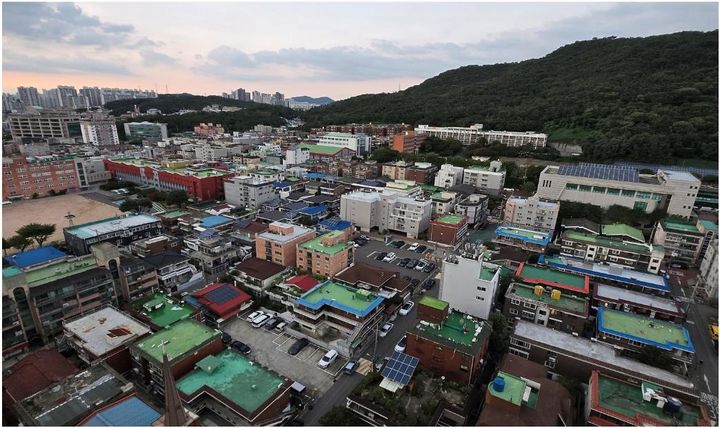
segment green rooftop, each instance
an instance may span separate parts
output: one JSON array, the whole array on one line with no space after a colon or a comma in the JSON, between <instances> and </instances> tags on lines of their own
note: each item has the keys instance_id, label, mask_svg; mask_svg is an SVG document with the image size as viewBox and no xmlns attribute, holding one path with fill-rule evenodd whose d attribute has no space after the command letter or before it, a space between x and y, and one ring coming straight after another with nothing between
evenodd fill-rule
<instances>
[{"instance_id":1,"label":"green rooftop","mask_svg":"<svg viewBox=\"0 0 720 428\"><path fill-rule=\"evenodd\" d=\"M699 221L703 226L705 230L713 231L717 233L718 231L718 225L715 223L711 221L707 220L699 220Z\"/></svg>"},{"instance_id":2,"label":"green rooftop","mask_svg":"<svg viewBox=\"0 0 720 428\"><path fill-rule=\"evenodd\" d=\"M491 281L494 277L496 273L499 268L494 268L489 267L484 264L483 263L482 270L481 268L479 279L486 281Z\"/></svg>"},{"instance_id":3,"label":"green rooftop","mask_svg":"<svg viewBox=\"0 0 720 428\"><path fill-rule=\"evenodd\" d=\"M329 255L334 255L352 246L347 241L343 240L336 244L332 245L324 245L322 242L323 239L329 239L333 240L343 235L343 232L339 231L331 231L299 245L299 247L311 251Z\"/></svg>"},{"instance_id":4,"label":"green rooftop","mask_svg":"<svg viewBox=\"0 0 720 428\"><path fill-rule=\"evenodd\" d=\"M464 216L458 215L454 215L448 214L450 215L445 215L441 217L436 220L442 223L457 225L458 224L463 220Z\"/></svg>"},{"instance_id":5,"label":"green rooftop","mask_svg":"<svg viewBox=\"0 0 720 428\"><path fill-rule=\"evenodd\" d=\"M348 310L356 314L366 315L370 311L381 303L383 299L375 294L363 289L356 289L330 280L320 284L302 296L298 303L315 309L319 309L323 305L339 306L339 309Z\"/></svg>"},{"instance_id":6,"label":"green rooftop","mask_svg":"<svg viewBox=\"0 0 720 428\"><path fill-rule=\"evenodd\" d=\"M699 234L700 232L697 227L697 225L688 221L683 220L675 218L666 218L661 221L662 227L666 230L675 232L686 233L690 233Z\"/></svg>"},{"instance_id":7,"label":"green rooftop","mask_svg":"<svg viewBox=\"0 0 720 428\"><path fill-rule=\"evenodd\" d=\"M640 242L645 242L645 238L641 230L624 224L618 223L613 223L615 224L602 225L602 234L609 236L622 236L629 237L636 240Z\"/></svg>"},{"instance_id":8,"label":"green rooftop","mask_svg":"<svg viewBox=\"0 0 720 428\"><path fill-rule=\"evenodd\" d=\"M204 359L197 363L196 368L185 376L177 381L177 389L185 395L193 395L201 388L208 387L237 405L248 413L252 413L260 408L282 388L286 380L278 375L267 370L238 353L231 350L226 350L221 353ZM211 357L213 361L204 361Z\"/></svg>"},{"instance_id":9,"label":"green rooftop","mask_svg":"<svg viewBox=\"0 0 720 428\"><path fill-rule=\"evenodd\" d=\"M194 352L199 347L212 339L221 335L220 331L211 328L193 319L186 319L177 322L145 338L140 340L133 345L136 348L143 351L149 358L154 360L158 365L162 364L164 348L170 362L190 352Z\"/></svg>"},{"instance_id":10,"label":"green rooftop","mask_svg":"<svg viewBox=\"0 0 720 428\"><path fill-rule=\"evenodd\" d=\"M436 324L421 320L415 325L415 331L421 336L452 347L457 347L468 353L474 353L479 351L485 339L490 333L490 327L481 320L458 311L452 310L441 324Z\"/></svg>"},{"instance_id":11,"label":"green rooftop","mask_svg":"<svg viewBox=\"0 0 720 428\"><path fill-rule=\"evenodd\" d=\"M585 276L570 273L526 264L523 264L522 269L518 275L525 280L531 282L536 281L545 285L553 286L555 284L579 291L590 292L586 288Z\"/></svg>"},{"instance_id":12,"label":"green rooftop","mask_svg":"<svg viewBox=\"0 0 720 428\"><path fill-rule=\"evenodd\" d=\"M513 283L510 288L511 292L520 297L532 300L546 304L550 306L580 314L587 314L586 301L583 299L561 293L560 299L552 299L550 293L543 291L543 295L535 295L533 286L517 283ZM511 298L513 294L509 294Z\"/></svg>"},{"instance_id":13,"label":"green rooftop","mask_svg":"<svg viewBox=\"0 0 720 428\"><path fill-rule=\"evenodd\" d=\"M612 239L584 232L573 230L567 230L563 233L563 237L569 240L590 244L631 252L645 254L649 254L651 250L651 246L637 243L626 242L616 239Z\"/></svg>"},{"instance_id":14,"label":"green rooftop","mask_svg":"<svg viewBox=\"0 0 720 428\"><path fill-rule=\"evenodd\" d=\"M642 390L640 386L630 384L599 374L597 387L599 403L604 408L632 418L650 418L659 422L658 426L698 426L700 412L697 407L684 403L679 420L675 420L672 416L665 413L662 407L658 408L656 403L643 400ZM638 425L656 425L645 420L637 420Z\"/></svg>"},{"instance_id":15,"label":"green rooftop","mask_svg":"<svg viewBox=\"0 0 720 428\"><path fill-rule=\"evenodd\" d=\"M443 191L444 190L443 188L432 185L426 183L422 183L418 185L423 191L428 192L432 194Z\"/></svg>"},{"instance_id":16,"label":"green rooftop","mask_svg":"<svg viewBox=\"0 0 720 428\"><path fill-rule=\"evenodd\" d=\"M331 146L324 146L313 144L302 143L297 146L301 148L306 148L312 153L318 154L333 155L337 153L343 149L343 147Z\"/></svg>"},{"instance_id":17,"label":"green rooftop","mask_svg":"<svg viewBox=\"0 0 720 428\"><path fill-rule=\"evenodd\" d=\"M488 390L492 396L496 397L509 402L517 406L521 405L527 385L525 381L511 374L501 371L500 370L488 387ZM504 382L504 386L503 391L497 391L495 387L495 379L501 378Z\"/></svg>"},{"instance_id":18,"label":"green rooftop","mask_svg":"<svg viewBox=\"0 0 720 428\"><path fill-rule=\"evenodd\" d=\"M151 319L152 323L159 327L165 327L187 317L193 313L193 308L188 305L180 303L160 293L156 293L148 298L133 303L132 306L134 310L141 313Z\"/></svg>"},{"instance_id":19,"label":"green rooftop","mask_svg":"<svg viewBox=\"0 0 720 428\"><path fill-rule=\"evenodd\" d=\"M445 301L441 300L428 296L423 296L418 303L438 310L442 310L446 309L449 305L449 303Z\"/></svg>"},{"instance_id":20,"label":"green rooftop","mask_svg":"<svg viewBox=\"0 0 720 428\"><path fill-rule=\"evenodd\" d=\"M693 347L688 339L687 332L683 326L676 324L622 311L607 309L603 308L602 315L598 317L598 329L602 331L605 330L612 330L611 335L615 332L628 336L633 336L629 339L637 338L647 340L661 345L668 344L675 344L685 347Z\"/></svg>"},{"instance_id":21,"label":"green rooftop","mask_svg":"<svg viewBox=\"0 0 720 428\"><path fill-rule=\"evenodd\" d=\"M25 270L25 281L30 288L46 284L75 275L89 271L98 267L94 255L87 255L78 258L66 260L56 263L46 264L39 268ZM7 276L4 269L3 276Z\"/></svg>"},{"instance_id":22,"label":"green rooftop","mask_svg":"<svg viewBox=\"0 0 720 428\"><path fill-rule=\"evenodd\" d=\"M201 178L224 175L233 174L232 172L224 170L208 168L197 169L193 168L185 167L174 168L166 167L156 162L148 161L143 159L127 158L121 159L111 159L112 162L119 163L141 167L148 167L170 173L195 176Z\"/></svg>"},{"instance_id":23,"label":"green rooftop","mask_svg":"<svg viewBox=\"0 0 720 428\"><path fill-rule=\"evenodd\" d=\"M189 213L179 210L175 210L158 215L168 219L178 218Z\"/></svg>"}]
</instances>

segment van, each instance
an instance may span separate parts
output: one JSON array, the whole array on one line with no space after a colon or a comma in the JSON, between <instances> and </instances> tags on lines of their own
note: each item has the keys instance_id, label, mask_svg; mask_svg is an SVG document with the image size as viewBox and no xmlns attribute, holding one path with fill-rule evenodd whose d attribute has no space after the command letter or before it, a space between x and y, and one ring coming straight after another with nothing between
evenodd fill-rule
<instances>
[{"instance_id":1,"label":"van","mask_svg":"<svg viewBox=\"0 0 720 428\"><path fill-rule=\"evenodd\" d=\"M264 314L255 318L252 322L252 326L256 328L258 328L262 326L272 318L274 318L270 315L268 314Z\"/></svg>"},{"instance_id":2,"label":"van","mask_svg":"<svg viewBox=\"0 0 720 428\"><path fill-rule=\"evenodd\" d=\"M337 357L338 356L338 352L334 350L329 350L320 360L318 363L319 367L324 369L328 367Z\"/></svg>"}]
</instances>

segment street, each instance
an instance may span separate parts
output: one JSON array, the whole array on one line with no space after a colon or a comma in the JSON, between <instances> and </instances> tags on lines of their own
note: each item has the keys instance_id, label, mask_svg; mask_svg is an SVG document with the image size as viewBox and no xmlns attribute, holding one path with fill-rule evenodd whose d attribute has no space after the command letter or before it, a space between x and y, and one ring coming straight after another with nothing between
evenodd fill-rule
<instances>
[{"instance_id":1,"label":"street","mask_svg":"<svg viewBox=\"0 0 720 428\"><path fill-rule=\"evenodd\" d=\"M692 379L700 391L709 393L716 396L718 395L718 353L717 349L712 342L709 334L708 327L711 317L717 316L717 311L712 307L699 303L691 304L688 309L687 327L691 336L696 352L696 368L695 373Z\"/></svg>"}]
</instances>

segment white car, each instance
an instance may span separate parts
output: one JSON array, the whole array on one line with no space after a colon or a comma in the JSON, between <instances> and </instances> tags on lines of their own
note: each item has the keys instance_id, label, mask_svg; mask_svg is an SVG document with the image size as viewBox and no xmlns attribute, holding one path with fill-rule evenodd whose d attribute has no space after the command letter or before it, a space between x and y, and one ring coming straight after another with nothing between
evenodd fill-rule
<instances>
[{"instance_id":1,"label":"white car","mask_svg":"<svg viewBox=\"0 0 720 428\"><path fill-rule=\"evenodd\" d=\"M391 331L394 326L394 324L388 322L381 327L379 334L380 337L385 337Z\"/></svg>"},{"instance_id":2,"label":"white car","mask_svg":"<svg viewBox=\"0 0 720 428\"><path fill-rule=\"evenodd\" d=\"M405 352L407 340L407 336L405 334L395 346L394 349L397 352Z\"/></svg>"},{"instance_id":3,"label":"white car","mask_svg":"<svg viewBox=\"0 0 720 428\"><path fill-rule=\"evenodd\" d=\"M414 306L414 302L410 301L409 301L402 305L402 306L399 312L401 314L400 315L404 316L408 315L413 308Z\"/></svg>"},{"instance_id":4,"label":"white car","mask_svg":"<svg viewBox=\"0 0 720 428\"><path fill-rule=\"evenodd\" d=\"M286 326L288 324L284 321L279 322L274 328L274 330L278 332L282 332Z\"/></svg>"},{"instance_id":5,"label":"white car","mask_svg":"<svg viewBox=\"0 0 720 428\"><path fill-rule=\"evenodd\" d=\"M258 328L263 326L266 323L273 318L273 316L269 314L264 314L257 317L252 321L252 325L254 328Z\"/></svg>"},{"instance_id":6,"label":"white car","mask_svg":"<svg viewBox=\"0 0 720 428\"><path fill-rule=\"evenodd\" d=\"M415 251L420 245L419 243L413 243L407 250L411 251Z\"/></svg>"},{"instance_id":7,"label":"white car","mask_svg":"<svg viewBox=\"0 0 720 428\"><path fill-rule=\"evenodd\" d=\"M390 262L394 261L397 257L395 253L392 252L388 254L383 258L384 263L385 262Z\"/></svg>"},{"instance_id":8,"label":"white car","mask_svg":"<svg viewBox=\"0 0 720 428\"><path fill-rule=\"evenodd\" d=\"M263 311L253 311L247 318L246 316L246 320L249 322L252 322L257 318L262 315L266 315L265 314Z\"/></svg>"},{"instance_id":9,"label":"white car","mask_svg":"<svg viewBox=\"0 0 720 428\"><path fill-rule=\"evenodd\" d=\"M338 356L338 352L334 350L329 350L321 359L318 363L318 366L323 369L328 367L337 357Z\"/></svg>"},{"instance_id":10,"label":"white car","mask_svg":"<svg viewBox=\"0 0 720 428\"><path fill-rule=\"evenodd\" d=\"M422 260L416 265L415 270L422 271L428 264L428 263Z\"/></svg>"}]
</instances>

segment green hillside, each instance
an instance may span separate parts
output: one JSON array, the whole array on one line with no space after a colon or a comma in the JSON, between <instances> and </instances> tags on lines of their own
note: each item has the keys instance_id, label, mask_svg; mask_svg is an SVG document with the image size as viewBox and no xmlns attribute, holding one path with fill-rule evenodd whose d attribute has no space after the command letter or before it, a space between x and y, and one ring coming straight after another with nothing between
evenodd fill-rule
<instances>
[{"instance_id":1,"label":"green hillside","mask_svg":"<svg viewBox=\"0 0 720 428\"><path fill-rule=\"evenodd\" d=\"M310 110L303 115L308 126L357 122L400 122L441 126L467 126L474 123L483 123L486 129L547 132L551 141L581 143L587 159L601 161L617 159L669 162L676 158L716 159L718 144L718 31L704 33L688 32L642 38L608 38L577 42L563 47L542 58L515 63L464 67L445 72L418 85L397 93L359 96Z\"/></svg>"}]
</instances>

